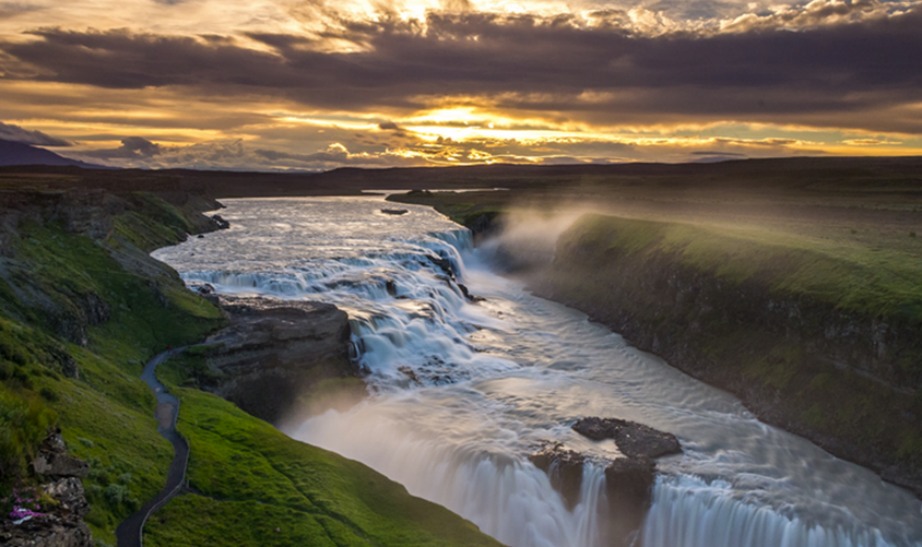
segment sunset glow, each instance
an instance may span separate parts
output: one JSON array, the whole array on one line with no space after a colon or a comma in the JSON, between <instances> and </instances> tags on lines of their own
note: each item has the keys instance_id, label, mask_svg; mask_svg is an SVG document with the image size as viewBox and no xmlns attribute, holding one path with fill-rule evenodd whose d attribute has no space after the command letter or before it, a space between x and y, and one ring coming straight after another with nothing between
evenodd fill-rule
<instances>
[{"instance_id":1,"label":"sunset glow","mask_svg":"<svg viewBox=\"0 0 922 547\"><path fill-rule=\"evenodd\" d=\"M509 1L344 2L263 0L234 5L213 0L73 1L0 2L0 139L40 131L58 154L115 166L283 169L317 170L345 166L383 166L511 162L536 163L655 161L671 162L793 155L922 155L922 5L917 1L832 0L792 3L753 2Z\"/></svg>"}]
</instances>

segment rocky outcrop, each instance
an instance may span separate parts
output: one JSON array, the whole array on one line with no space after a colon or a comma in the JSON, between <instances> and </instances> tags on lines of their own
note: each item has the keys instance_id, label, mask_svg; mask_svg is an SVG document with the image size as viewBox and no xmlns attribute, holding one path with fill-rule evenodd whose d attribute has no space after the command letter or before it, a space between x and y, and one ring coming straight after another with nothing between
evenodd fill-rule
<instances>
[{"instance_id":1,"label":"rocky outcrop","mask_svg":"<svg viewBox=\"0 0 922 547\"><path fill-rule=\"evenodd\" d=\"M605 468L606 490L609 512L608 531L609 545L633 545L633 540L643 523L644 518L652 500L652 488L655 477L655 462L648 458L619 458Z\"/></svg>"},{"instance_id":2,"label":"rocky outcrop","mask_svg":"<svg viewBox=\"0 0 922 547\"><path fill-rule=\"evenodd\" d=\"M14 494L14 509L12 515L3 515L0 527L0 544L18 547L88 547L94 544L84 518L90 509L80 477L85 476L88 470L87 464L67 454L66 447L58 431L45 439L33 463L34 473L48 481L38 487Z\"/></svg>"},{"instance_id":3,"label":"rocky outcrop","mask_svg":"<svg viewBox=\"0 0 922 547\"><path fill-rule=\"evenodd\" d=\"M230 324L207 340L205 348L208 370L198 374L200 386L233 402L249 413L276 424L296 403L299 396L326 380L359 376L359 370L350 358L350 330L347 315L333 305L313 302L275 300L263 298L241 298L221 297L219 301L230 317Z\"/></svg>"},{"instance_id":4,"label":"rocky outcrop","mask_svg":"<svg viewBox=\"0 0 922 547\"><path fill-rule=\"evenodd\" d=\"M570 510L578 503L582 484L583 468L586 458L581 454L575 451L567 449L560 443L548 443L538 451L529 456L530 461L537 467L547 474L555 490L559 492Z\"/></svg>"},{"instance_id":5,"label":"rocky outcrop","mask_svg":"<svg viewBox=\"0 0 922 547\"><path fill-rule=\"evenodd\" d=\"M85 477L89 470L88 465L83 461L69 455L62 437L57 433L45 438L33 462L33 469L35 473L49 477Z\"/></svg>"},{"instance_id":6,"label":"rocky outcrop","mask_svg":"<svg viewBox=\"0 0 922 547\"><path fill-rule=\"evenodd\" d=\"M629 458L639 458L654 459L664 456L682 453L680 444L673 434L660 431L645 425L615 418L586 417L578 420L573 424L572 429L591 440L598 441L608 439L614 440L619 450Z\"/></svg>"},{"instance_id":7,"label":"rocky outcrop","mask_svg":"<svg viewBox=\"0 0 922 547\"><path fill-rule=\"evenodd\" d=\"M605 544L621 546L631 545L641 525L651 502L653 484L656 471L655 458L681 453L681 448L675 436L635 422L613 418L586 417L576 421L572 426L575 431L594 441L613 440L624 457L608 462L604 470L608 508ZM583 477L583 469L587 462L585 455L567 448L562 443L548 443L528 457L533 464L547 473L552 485L561 495L568 507L572 509L579 501Z\"/></svg>"}]
</instances>

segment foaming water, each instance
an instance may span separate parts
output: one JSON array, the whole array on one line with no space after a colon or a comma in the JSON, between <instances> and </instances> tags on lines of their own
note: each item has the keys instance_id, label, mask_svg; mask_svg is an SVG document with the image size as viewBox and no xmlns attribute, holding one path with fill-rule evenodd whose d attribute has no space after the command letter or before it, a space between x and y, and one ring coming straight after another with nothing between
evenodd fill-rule
<instances>
[{"instance_id":1,"label":"foaming water","mask_svg":"<svg viewBox=\"0 0 922 547\"><path fill-rule=\"evenodd\" d=\"M589 442L568 427L579 416L599 415L629 418L678 435L685 455L662 459L653 503L637 543L650 546L833 545L922 545L922 508L916 498L857 466L835 459L809 442L759 422L731 396L693 380L654 357L628 347L620 337L588 321L583 314L530 295L518 284L493 274L470 247L470 234L429 209L405 205L408 215L383 215L380 197L229 201L223 214L233 228L154 253L156 257L173 265L189 284L211 283L218 292L328 301L350 313L360 363L369 373L370 397L346 412L333 411L284 427L287 434L366 463L407 486L410 492L450 507L504 543L520 546L603 545L606 514L604 463L619 455L613 442ZM544 475L526 457L545 441L560 442L589 456L578 504L569 509ZM474 302L464 296L462 285L484 301Z\"/></svg>"}]
</instances>

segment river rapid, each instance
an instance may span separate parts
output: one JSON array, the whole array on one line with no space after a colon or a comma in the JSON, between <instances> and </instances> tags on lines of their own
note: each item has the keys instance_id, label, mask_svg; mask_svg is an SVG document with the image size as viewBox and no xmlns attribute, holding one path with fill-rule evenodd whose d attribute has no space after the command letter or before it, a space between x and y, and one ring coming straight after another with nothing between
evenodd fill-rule
<instances>
[{"instance_id":1,"label":"river rapid","mask_svg":"<svg viewBox=\"0 0 922 547\"><path fill-rule=\"evenodd\" d=\"M502 542L516 546L592 546L604 543L605 500L604 463L619 455L613 441L591 442L569 428L575 419L585 416L620 417L676 434L685 454L661 459L651 507L635 544L652 547L922 545L922 504L908 492L883 482L868 470L833 457L810 442L758 421L735 397L690 378L654 356L629 347L623 339L575 310L531 295L521 284L494 273L481 250L472 249L470 233L428 208L400 205L408 214L391 216L380 211L393 206L378 196L355 197L227 200L221 213L232 227L155 252L153 256L175 267L189 286L208 282L220 293L325 301L337 305L350 315L359 364L368 371L369 397L346 412L333 411L282 425L287 435L360 461L404 484L411 493L447 506ZM586 466L579 503L570 511L545 474L526 459L545 441L558 441L597 462ZM459 282L484 301L472 302L463 295ZM446 276L445 265L451 265L455 281Z\"/></svg>"}]
</instances>

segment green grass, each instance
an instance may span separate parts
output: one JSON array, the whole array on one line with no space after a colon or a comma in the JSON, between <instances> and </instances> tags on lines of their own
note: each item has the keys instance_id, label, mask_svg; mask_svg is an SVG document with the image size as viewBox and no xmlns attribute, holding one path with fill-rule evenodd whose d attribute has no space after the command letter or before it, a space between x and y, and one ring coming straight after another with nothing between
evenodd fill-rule
<instances>
[{"instance_id":1,"label":"green grass","mask_svg":"<svg viewBox=\"0 0 922 547\"><path fill-rule=\"evenodd\" d=\"M13 235L13 244L0 268L0 380L0 411L13 425L0 439L0 480L5 488L31 481L27 464L52 425L60 427L72 453L90 464L90 474L84 481L90 505L87 521L96 540L114 544L114 530L119 522L162 488L173 450L157 432L153 395L139 377L143 362L163 348L198 340L222 322L219 309L184 288L176 273L146 257L146 249L177 242L191 224L167 215L155 216L131 210L123 214L139 220L127 231L116 221L109 237L102 243L53 223L31 221L21 224ZM136 262L146 264L141 271L129 271L116 259L117 253L134 253ZM146 210L167 203L152 196L144 196ZM164 218L179 229L164 229ZM131 242L143 244L145 249L136 249ZM167 207L166 211L180 214L178 209ZM102 309L102 317L91 317Z\"/></svg>"},{"instance_id":2,"label":"green grass","mask_svg":"<svg viewBox=\"0 0 922 547\"><path fill-rule=\"evenodd\" d=\"M483 216L495 217L502 213L508 202L508 193L503 191L477 192L442 192L412 191L406 194L390 195L388 201L417 204L430 206L459 224L470 227L472 222Z\"/></svg>"},{"instance_id":3,"label":"green grass","mask_svg":"<svg viewBox=\"0 0 922 547\"><path fill-rule=\"evenodd\" d=\"M715 275L731 283L758 282L780 295L800 295L830 304L837 308L875 316L884 315L922 323L922 262L912 255L896 250L879 250L862 245L852 245L766 229L722 227L640 220L588 214L566 233L563 243L592 249L602 257L615 254L668 253L677 256L680 263Z\"/></svg>"},{"instance_id":4,"label":"green grass","mask_svg":"<svg viewBox=\"0 0 922 547\"><path fill-rule=\"evenodd\" d=\"M497 542L479 533L475 526L439 506L409 495L403 487L363 465L321 449L292 440L268 424L250 416L217 396L173 384L170 388L182 398L179 427L191 447L189 483L194 493L181 495L155 514L145 528L146 545L192 545L225 544L230 537L236 545L493 545ZM182 369L201 357L185 357L166 364L162 377L168 381L183 377Z\"/></svg>"}]
</instances>

